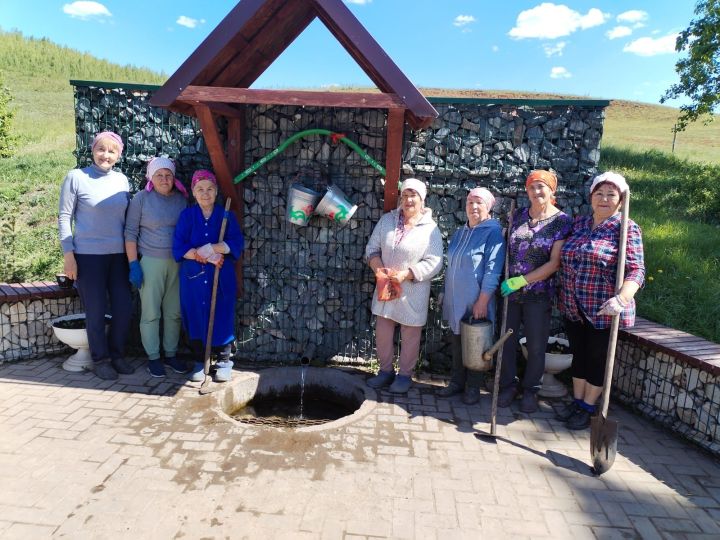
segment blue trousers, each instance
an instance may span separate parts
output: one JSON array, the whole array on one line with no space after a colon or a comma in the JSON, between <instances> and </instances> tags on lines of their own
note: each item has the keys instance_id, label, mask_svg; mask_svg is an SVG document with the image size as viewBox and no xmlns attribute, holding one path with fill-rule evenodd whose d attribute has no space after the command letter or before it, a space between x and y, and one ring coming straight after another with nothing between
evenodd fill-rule
<instances>
[{"instance_id":1,"label":"blue trousers","mask_svg":"<svg viewBox=\"0 0 720 540\"><path fill-rule=\"evenodd\" d=\"M128 276L129 269L125 253L101 255L91 255L75 254L78 270L77 287L86 313L86 325L90 350L94 363L108 358L115 359L123 358L129 331L132 307L131 291ZM112 315L109 332L105 331L105 313Z\"/></svg>"}]
</instances>

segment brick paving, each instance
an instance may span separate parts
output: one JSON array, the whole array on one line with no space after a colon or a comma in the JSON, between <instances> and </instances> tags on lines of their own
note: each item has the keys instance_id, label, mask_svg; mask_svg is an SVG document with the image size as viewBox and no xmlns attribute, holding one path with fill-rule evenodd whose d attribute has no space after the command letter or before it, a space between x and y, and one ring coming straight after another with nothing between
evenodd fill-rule
<instances>
[{"instance_id":1,"label":"brick paving","mask_svg":"<svg viewBox=\"0 0 720 540\"><path fill-rule=\"evenodd\" d=\"M59 358L0 365L0 538L134 538L219 538L306 539L415 538L425 539L530 538L720 538L720 463L623 409L611 408L611 416L620 421L619 456L613 468L599 479L589 473L589 432L571 433L554 420L550 405L541 401L541 411L531 416L501 409L497 429L503 437L496 445L476 440L473 429L489 429L489 395L485 393L479 405L466 407L458 399L436 400L432 380L417 382L406 398L379 393L376 406L365 416L339 428L309 433L287 432L226 422L213 411L214 396L198 396L196 383L188 383L179 375L153 380L142 369L113 383L62 371Z\"/></svg>"}]
</instances>

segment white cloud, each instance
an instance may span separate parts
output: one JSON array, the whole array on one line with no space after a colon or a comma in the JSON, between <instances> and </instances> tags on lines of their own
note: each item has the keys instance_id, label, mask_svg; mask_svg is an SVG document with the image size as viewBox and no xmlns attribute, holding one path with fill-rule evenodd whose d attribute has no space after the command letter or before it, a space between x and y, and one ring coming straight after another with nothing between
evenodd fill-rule
<instances>
[{"instance_id":1,"label":"white cloud","mask_svg":"<svg viewBox=\"0 0 720 540\"><path fill-rule=\"evenodd\" d=\"M492 52L498 52L500 50L499 47L500 46L494 45L491 48Z\"/></svg>"},{"instance_id":2,"label":"white cloud","mask_svg":"<svg viewBox=\"0 0 720 540\"><path fill-rule=\"evenodd\" d=\"M364 5L372 2L372 0L345 0L345 2L351 4Z\"/></svg>"},{"instance_id":3,"label":"white cloud","mask_svg":"<svg viewBox=\"0 0 720 540\"><path fill-rule=\"evenodd\" d=\"M656 39L648 37L640 38L629 43L623 48L623 51L646 57L664 54L670 54L675 52L675 45L678 34L672 34Z\"/></svg>"},{"instance_id":4,"label":"white cloud","mask_svg":"<svg viewBox=\"0 0 720 540\"><path fill-rule=\"evenodd\" d=\"M196 19L182 15L181 14L176 21L177 24L191 29L195 28L200 24L204 24L206 19Z\"/></svg>"},{"instance_id":5,"label":"white cloud","mask_svg":"<svg viewBox=\"0 0 720 540\"><path fill-rule=\"evenodd\" d=\"M563 51L567 44L565 41L561 41L554 44L543 44L543 49L547 57L551 57L556 55L562 57Z\"/></svg>"},{"instance_id":6,"label":"white cloud","mask_svg":"<svg viewBox=\"0 0 720 540\"><path fill-rule=\"evenodd\" d=\"M648 16L647 12L640 10L630 10L622 13L617 16L616 19L618 22L629 23L641 23L647 20Z\"/></svg>"},{"instance_id":7,"label":"white cloud","mask_svg":"<svg viewBox=\"0 0 720 540\"><path fill-rule=\"evenodd\" d=\"M462 27L476 21L475 17L471 15L459 15L453 20L453 25L457 27Z\"/></svg>"},{"instance_id":8,"label":"white cloud","mask_svg":"<svg viewBox=\"0 0 720 540\"><path fill-rule=\"evenodd\" d=\"M617 26L612 29L606 32L606 37L611 40L627 36L632 34L632 29L626 26Z\"/></svg>"},{"instance_id":9,"label":"white cloud","mask_svg":"<svg viewBox=\"0 0 720 540\"><path fill-rule=\"evenodd\" d=\"M563 67L552 67L551 70L550 77L554 79L567 78L573 77L567 69Z\"/></svg>"},{"instance_id":10,"label":"white cloud","mask_svg":"<svg viewBox=\"0 0 720 540\"><path fill-rule=\"evenodd\" d=\"M516 20L516 25L509 31L508 35L515 39L533 38L550 39L566 36L580 29L586 29L603 24L610 17L597 8L592 8L584 15L565 6L545 2L533 8L520 12Z\"/></svg>"},{"instance_id":11,"label":"white cloud","mask_svg":"<svg viewBox=\"0 0 720 540\"><path fill-rule=\"evenodd\" d=\"M86 20L95 17L111 17L112 15L110 11L102 4L92 1L76 1L71 3L63 5L63 12L71 17Z\"/></svg>"}]
</instances>

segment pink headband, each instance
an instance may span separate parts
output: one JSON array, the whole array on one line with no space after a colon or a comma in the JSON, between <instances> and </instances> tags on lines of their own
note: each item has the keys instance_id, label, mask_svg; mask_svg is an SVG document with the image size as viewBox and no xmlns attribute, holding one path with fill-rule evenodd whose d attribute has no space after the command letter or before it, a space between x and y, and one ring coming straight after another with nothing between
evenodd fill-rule
<instances>
[{"instance_id":1,"label":"pink headband","mask_svg":"<svg viewBox=\"0 0 720 540\"><path fill-rule=\"evenodd\" d=\"M215 175L210 171L205 169L201 169L194 172L192 178L191 184L191 188L194 188L197 183L202 180L207 180L211 182L217 186L217 181Z\"/></svg>"},{"instance_id":2,"label":"pink headband","mask_svg":"<svg viewBox=\"0 0 720 540\"><path fill-rule=\"evenodd\" d=\"M490 191L485 188L479 187L475 187L468 193L468 197L475 196L479 198L484 202L490 212L495 203L495 198Z\"/></svg>"},{"instance_id":3,"label":"pink headband","mask_svg":"<svg viewBox=\"0 0 720 540\"><path fill-rule=\"evenodd\" d=\"M154 184L152 180L153 175L160 169L169 169L173 175L174 184L175 188L187 198L188 194L186 189L180 181L175 176L175 165L169 158L163 157L154 157L148 164L146 177L148 181L145 188L149 192L154 189Z\"/></svg>"},{"instance_id":4,"label":"pink headband","mask_svg":"<svg viewBox=\"0 0 720 540\"><path fill-rule=\"evenodd\" d=\"M103 131L95 135L91 145L91 150L93 150L97 143L102 139L109 139L113 141L119 148L119 153L122 153L124 146L121 137L117 134L111 131Z\"/></svg>"}]
</instances>

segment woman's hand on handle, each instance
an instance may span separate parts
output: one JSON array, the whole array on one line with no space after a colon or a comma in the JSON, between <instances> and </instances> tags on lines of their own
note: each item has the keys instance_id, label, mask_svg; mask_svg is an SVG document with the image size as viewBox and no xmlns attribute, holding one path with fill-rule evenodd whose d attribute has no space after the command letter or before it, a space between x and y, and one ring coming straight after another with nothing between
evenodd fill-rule
<instances>
[{"instance_id":1,"label":"woman's hand on handle","mask_svg":"<svg viewBox=\"0 0 720 540\"><path fill-rule=\"evenodd\" d=\"M474 319L483 319L487 318L488 312L488 304L491 296L486 293L481 293L478 298L475 302L472 307L472 315Z\"/></svg>"}]
</instances>

